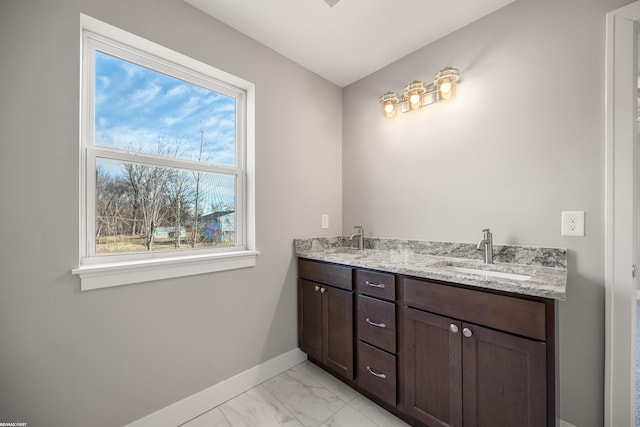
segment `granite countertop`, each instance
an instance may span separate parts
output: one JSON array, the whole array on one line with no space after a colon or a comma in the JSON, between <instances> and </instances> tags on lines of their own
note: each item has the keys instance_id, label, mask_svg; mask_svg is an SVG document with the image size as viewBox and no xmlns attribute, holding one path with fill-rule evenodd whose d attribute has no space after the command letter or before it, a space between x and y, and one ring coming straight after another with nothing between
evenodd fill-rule
<instances>
[{"instance_id":1,"label":"granite countertop","mask_svg":"<svg viewBox=\"0 0 640 427\"><path fill-rule=\"evenodd\" d=\"M304 258L388 272L421 278L432 279L483 288L565 301L567 276L566 249L494 245L494 264L485 264L481 258L483 252L476 249L475 245L466 243L432 242L392 239L365 238L365 250L359 250L345 237L328 238L295 239L295 256ZM490 270L489 275L493 272L506 273L508 277L498 277L473 273L464 269ZM522 276L530 276L525 281Z\"/></svg>"}]
</instances>

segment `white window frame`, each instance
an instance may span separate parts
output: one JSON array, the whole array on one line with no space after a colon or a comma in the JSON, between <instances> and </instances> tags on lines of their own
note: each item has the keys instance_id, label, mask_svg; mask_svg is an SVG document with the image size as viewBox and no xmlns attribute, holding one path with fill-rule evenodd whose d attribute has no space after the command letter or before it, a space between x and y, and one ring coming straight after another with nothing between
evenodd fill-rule
<instances>
[{"instance_id":1,"label":"white window frame","mask_svg":"<svg viewBox=\"0 0 640 427\"><path fill-rule=\"evenodd\" d=\"M78 266L71 271L80 277L82 290L101 288L254 266L258 252L255 247L255 184L254 180L255 150L255 86L249 82L142 38L85 15L81 15L80 166L80 254ZM158 251L130 254L96 255L95 250L95 157L119 161L125 161L199 170L203 172L233 175L236 179L236 245L231 247L173 251ZM147 154L126 152L93 145L94 109L95 51L100 51L226 95L236 99L238 124L236 134L236 167L212 165L181 159L168 159Z\"/></svg>"}]
</instances>

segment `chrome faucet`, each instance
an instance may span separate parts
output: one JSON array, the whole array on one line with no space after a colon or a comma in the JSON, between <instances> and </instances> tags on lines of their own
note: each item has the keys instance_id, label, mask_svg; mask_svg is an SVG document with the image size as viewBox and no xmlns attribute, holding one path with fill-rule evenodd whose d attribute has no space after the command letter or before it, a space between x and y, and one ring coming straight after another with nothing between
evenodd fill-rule
<instances>
[{"instance_id":1,"label":"chrome faucet","mask_svg":"<svg viewBox=\"0 0 640 427\"><path fill-rule=\"evenodd\" d=\"M350 236L350 240L352 240L356 237L358 237L358 249L360 250L364 250L364 230L363 226L354 226L354 228L358 230L358 233L356 233Z\"/></svg>"},{"instance_id":2,"label":"chrome faucet","mask_svg":"<svg viewBox=\"0 0 640 427\"><path fill-rule=\"evenodd\" d=\"M483 230L484 235L483 240L479 241L477 245L477 249L480 250L482 246L484 250L485 264L493 264L493 245L492 234L488 228Z\"/></svg>"}]
</instances>

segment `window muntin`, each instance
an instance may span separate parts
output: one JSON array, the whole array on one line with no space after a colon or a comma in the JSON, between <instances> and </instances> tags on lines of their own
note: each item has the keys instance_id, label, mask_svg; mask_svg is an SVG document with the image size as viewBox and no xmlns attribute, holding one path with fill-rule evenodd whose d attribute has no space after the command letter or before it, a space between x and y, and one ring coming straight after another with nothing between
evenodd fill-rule
<instances>
[{"instance_id":1,"label":"window muntin","mask_svg":"<svg viewBox=\"0 0 640 427\"><path fill-rule=\"evenodd\" d=\"M246 249L244 230L245 124L246 95L244 91L208 76L92 33L84 31L83 168L86 178L83 184L83 264L173 256L194 252L215 252ZM131 179L136 171L148 182L137 184ZM159 178L165 183L156 183L156 190L148 186ZM148 192L146 198L136 194L141 188ZM159 187L163 194L154 194Z\"/></svg>"}]
</instances>

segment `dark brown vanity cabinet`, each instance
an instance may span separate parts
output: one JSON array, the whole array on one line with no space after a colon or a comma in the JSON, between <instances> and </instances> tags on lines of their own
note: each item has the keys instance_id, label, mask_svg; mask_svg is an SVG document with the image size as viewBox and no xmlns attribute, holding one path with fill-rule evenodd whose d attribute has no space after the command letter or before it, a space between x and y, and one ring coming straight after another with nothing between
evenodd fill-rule
<instances>
[{"instance_id":1,"label":"dark brown vanity cabinet","mask_svg":"<svg viewBox=\"0 0 640 427\"><path fill-rule=\"evenodd\" d=\"M552 300L468 287L459 285L303 259L299 259L299 319L298 330L300 347L311 359L414 426L493 427L509 426L528 427L556 427L556 302Z\"/></svg>"},{"instance_id":2,"label":"dark brown vanity cabinet","mask_svg":"<svg viewBox=\"0 0 640 427\"><path fill-rule=\"evenodd\" d=\"M395 297L395 275L391 274L365 270L356 270L355 277L357 293L357 381L358 385L383 401L395 407L397 398L396 312Z\"/></svg>"},{"instance_id":3,"label":"dark brown vanity cabinet","mask_svg":"<svg viewBox=\"0 0 640 427\"><path fill-rule=\"evenodd\" d=\"M548 388L547 367L548 360L546 319L548 306L543 302L488 293L418 280L403 278L401 282L403 287L403 351L404 411L428 426L489 426L493 427L508 426L530 427L555 426L554 416L548 419L549 393L556 394Z\"/></svg>"},{"instance_id":4,"label":"dark brown vanity cabinet","mask_svg":"<svg viewBox=\"0 0 640 427\"><path fill-rule=\"evenodd\" d=\"M299 270L298 289L298 338L300 349L308 354L310 358L326 366L333 372L350 380L354 379L353 298L352 269L348 267L300 259L298 263Z\"/></svg>"}]
</instances>

